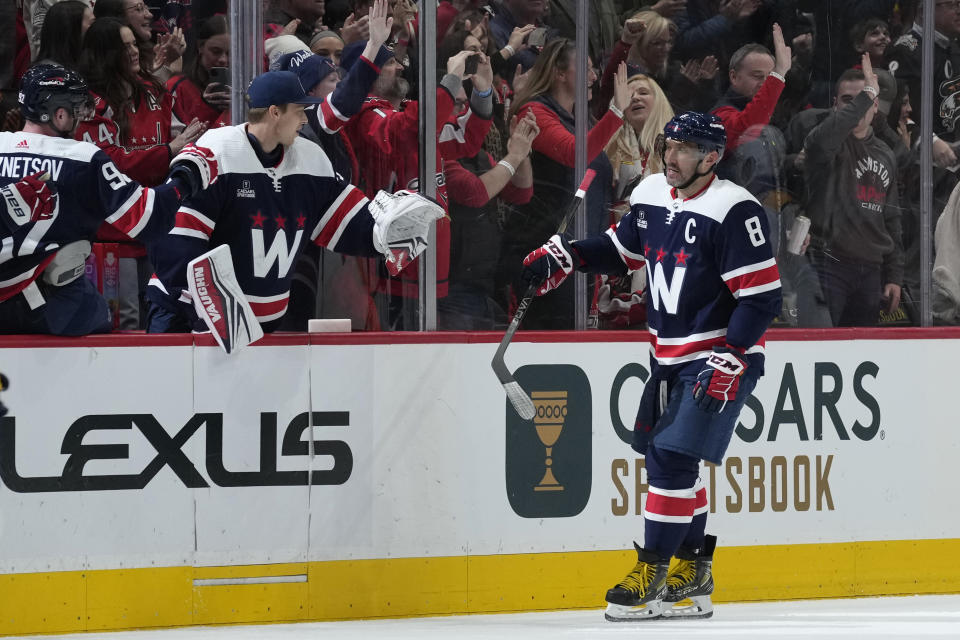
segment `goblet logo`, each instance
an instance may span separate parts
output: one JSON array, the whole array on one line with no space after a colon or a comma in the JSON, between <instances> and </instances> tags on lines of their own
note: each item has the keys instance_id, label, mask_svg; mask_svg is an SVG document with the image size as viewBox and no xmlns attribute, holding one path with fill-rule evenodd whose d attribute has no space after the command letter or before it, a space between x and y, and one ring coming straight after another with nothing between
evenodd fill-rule
<instances>
[{"instance_id":1,"label":"goblet logo","mask_svg":"<svg viewBox=\"0 0 960 640\"><path fill-rule=\"evenodd\" d=\"M567 414L567 391L552 391L536 392L530 393L536 409L534 424L539 438L546 449L545 472L538 485L534 487L534 491L563 491L564 487L555 478L552 468L553 461L552 450L558 439L564 426L564 421Z\"/></svg>"}]
</instances>

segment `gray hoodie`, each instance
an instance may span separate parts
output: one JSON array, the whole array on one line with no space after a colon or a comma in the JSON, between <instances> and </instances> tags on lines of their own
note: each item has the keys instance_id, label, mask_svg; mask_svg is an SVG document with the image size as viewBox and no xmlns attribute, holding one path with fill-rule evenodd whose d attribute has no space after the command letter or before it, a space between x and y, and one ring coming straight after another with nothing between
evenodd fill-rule
<instances>
[{"instance_id":1,"label":"gray hoodie","mask_svg":"<svg viewBox=\"0 0 960 640\"><path fill-rule=\"evenodd\" d=\"M837 110L833 110L807 136L804 144L806 183L808 194L807 214L812 222L811 234L833 256L881 266L883 283L902 284L904 264L896 160L893 151L870 130L865 138L857 139L851 133L872 105L874 99L868 92L860 92L852 102Z\"/></svg>"}]
</instances>

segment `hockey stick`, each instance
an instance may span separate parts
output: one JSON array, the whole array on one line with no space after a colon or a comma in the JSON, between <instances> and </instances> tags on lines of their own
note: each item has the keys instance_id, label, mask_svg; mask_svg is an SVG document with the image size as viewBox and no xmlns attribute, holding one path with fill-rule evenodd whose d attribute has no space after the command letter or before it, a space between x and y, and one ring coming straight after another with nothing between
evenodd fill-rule
<instances>
[{"instance_id":1,"label":"hockey stick","mask_svg":"<svg viewBox=\"0 0 960 640\"><path fill-rule=\"evenodd\" d=\"M519 416L527 421L533 419L535 414L535 408L530 397L515 379L505 364L504 358L505 352L518 328L534 297L538 285L529 285L520 302L513 318L491 362L492 368L503 387L508 399ZM566 209L557 231L558 235L563 234L582 203L585 194L595 175L594 170L588 169L573 199Z\"/></svg>"}]
</instances>

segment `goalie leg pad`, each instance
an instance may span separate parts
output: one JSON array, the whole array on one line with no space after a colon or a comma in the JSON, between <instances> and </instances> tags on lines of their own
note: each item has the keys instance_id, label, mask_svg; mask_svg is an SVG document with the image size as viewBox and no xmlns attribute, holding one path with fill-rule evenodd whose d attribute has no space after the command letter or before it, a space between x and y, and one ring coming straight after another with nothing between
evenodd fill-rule
<instances>
[{"instance_id":1,"label":"goalie leg pad","mask_svg":"<svg viewBox=\"0 0 960 640\"><path fill-rule=\"evenodd\" d=\"M263 331L235 277L229 245L221 245L191 261L187 268L188 285L195 310L210 330L220 346L229 354L263 337Z\"/></svg>"}]
</instances>

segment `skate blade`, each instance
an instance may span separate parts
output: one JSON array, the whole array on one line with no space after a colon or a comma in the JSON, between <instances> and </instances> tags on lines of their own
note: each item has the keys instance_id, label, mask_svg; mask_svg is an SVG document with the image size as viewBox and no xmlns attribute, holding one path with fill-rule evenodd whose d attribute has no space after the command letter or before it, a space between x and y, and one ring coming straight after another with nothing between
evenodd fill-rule
<instances>
[{"instance_id":1,"label":"skate blade","mask_svg":"<svg viewBox=\"0 0 960 640\"><path fill-rule=\"evenodd\" d=\"M663 618L674 619L704 619L712 617L713 613L712 603L709 596L695 596L678 602L664 608L661 614Z\"/></svg>"},{"instance_id":2,"label":"skate blade","mask_svg":"<svg viewBox=\"0 0 960 640\"><path fill-rule=\"evenodd\" d=\"M608 603L605 613L605 620L612 622L624 622L648 620L658 618L661 616L663 608L661 601L657 601L633 607Z\"/></svg>"}]
</instances>

